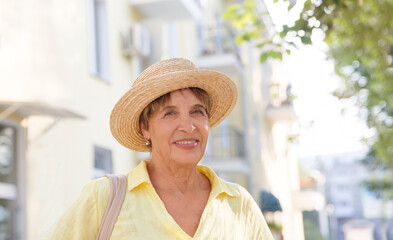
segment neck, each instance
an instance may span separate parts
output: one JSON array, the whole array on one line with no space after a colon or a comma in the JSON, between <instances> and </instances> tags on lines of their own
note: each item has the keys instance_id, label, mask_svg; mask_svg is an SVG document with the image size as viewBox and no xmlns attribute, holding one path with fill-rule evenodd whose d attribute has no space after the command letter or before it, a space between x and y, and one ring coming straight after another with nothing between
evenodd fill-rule
<instances>
[{"instance_id":1,"label":"neck","mask_svg":"<svg viewBox=\"0 0 393 240\"><path fill-rule=\"evenodd\" d=\"M193 192L208 188L210 187L209 183L206 177L197 170L197 164L184 165L180 165L175 163L167 163L163 161L157 160L152 158L147 167L148 172L152 183L155 189L167 191L174 191L179 192L184 194L189 192Z\"/></svg>"}]
</instances>

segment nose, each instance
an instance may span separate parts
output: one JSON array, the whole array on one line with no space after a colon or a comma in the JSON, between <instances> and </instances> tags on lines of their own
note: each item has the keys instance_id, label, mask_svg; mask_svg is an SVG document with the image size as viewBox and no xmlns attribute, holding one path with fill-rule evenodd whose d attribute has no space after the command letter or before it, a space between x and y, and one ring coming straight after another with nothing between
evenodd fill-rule
<instances>
[{"instance_id":1,"label":"nose","mask_svg":"<svg viewBox=\"0 0 393 240\"><path fill-rule=\"evenodd\" d=\"M179 117L179 125L178 129L185 132L190 133L191 133L195 130L195 126L192 117L188 115L183 115Z\"/></svg>"}]
</instances>

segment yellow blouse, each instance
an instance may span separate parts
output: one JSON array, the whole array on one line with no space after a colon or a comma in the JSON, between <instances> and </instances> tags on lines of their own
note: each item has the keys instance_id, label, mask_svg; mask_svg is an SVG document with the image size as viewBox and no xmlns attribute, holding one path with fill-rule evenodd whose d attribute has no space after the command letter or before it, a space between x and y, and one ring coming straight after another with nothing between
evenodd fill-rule
<instances>
[{"instance_id":1,"label":"yellow blouse","mask_svg":"<svg viewBox=\"0 0 393 240\"><path fill-rule=\"evenodd\" d=\"M251 196L244 188L237 184L227 182L218 177L212 170L205 166L198 166L198 170L205 175L210 181L212 188L209 199L201 217L199 225L194 237L187 235L177 224L167 211L163 203L152 186L146 167L148 162L142 161L137 167L127 174L127 192L118 218L111 236L111 240L142 239L180 239L184 240L195 239L220 239L224 240L233 239L254 239L273 240L261 211ZM92 181L85 186L80 196L63 215L58 222L50 231L44 239L57 240L66 240L95 239L103 216L105 211L110 191L110 185L107 177Z\"/></svg>"}]
</instances>

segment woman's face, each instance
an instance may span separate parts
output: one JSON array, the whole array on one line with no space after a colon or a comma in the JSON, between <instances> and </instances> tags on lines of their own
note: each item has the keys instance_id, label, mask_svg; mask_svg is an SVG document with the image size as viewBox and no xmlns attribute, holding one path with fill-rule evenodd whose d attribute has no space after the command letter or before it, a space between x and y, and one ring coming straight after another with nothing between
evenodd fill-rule
<instances>
[{"instance_id":1,"label":"woman's face","mask_svg":"<svg viewBox=\"0 0 393 240\"><path fill-rule=\"evenodd\" d=\"M188 89L183 89L171 92L169 101L151 115L149 122L149 130L142 125L142 132L145 138L150 139L152 146L152 159L158 158L167 161L174 161L181 164L188 163L198 163L203 156L207 142L209 131L209 120L206 111L206 106Z\"/></svg>"}]
</instances>

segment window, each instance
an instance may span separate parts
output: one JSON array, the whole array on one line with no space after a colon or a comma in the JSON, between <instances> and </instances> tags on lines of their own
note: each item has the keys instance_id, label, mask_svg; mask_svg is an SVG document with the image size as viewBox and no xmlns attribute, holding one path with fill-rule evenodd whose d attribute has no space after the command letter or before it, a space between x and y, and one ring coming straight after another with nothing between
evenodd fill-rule
<instances>
[{"instance_id":1,"label":"window","mask_svg":"<svg viewBox=\"0 0 393 240\"><path fill-rule=\"evenodd\" d=\"M350 207L350 204L346 201L340 201L337 203L338 207L344 208L349 207Z\"/></svg>"},{"instance_id":2,"label":"window","mask_svg":"<svg viewBox=\"0 0 393 240\"><path fill-rule=\"evenodd\" d=\"M110 174L114 172L113 171L112 154L110 150L95 146L94 149L94 178L98 178L102 177L106 174Z\"/></svg>"},{"instance_id":3,"label":"window","mask_svg":"<svg viewBox=\"0 0 393 240\"><path fill-rule=\"evenodd\" d=\"M178 25L174 22L168 22L168 35L169 53L169 57L173 58L174 57L179 57L179 47L180 45L179 40Z\"/></svg>"},{"instance_id":4,"label":"window","mask_svg":"<svg viewBox=\"0 0 393 240\"><path fill-rule=\"evenodd\" d=\"M339 184L338 183L337 188L339 191L343 191L346 192L350 190L349 186L346 184Z\"/></svg>"},{"instance_id":5,"label":"window","mask_svg":"<svg viewBox=\"0 0 393 240\"><path fill-rule=\"evenodd\" d=\"M90 69L91 73L104 80L109 82L109 63L108 36L106 12L106 5L105 0L89 0L89 39L90 61Z\"/></svg>"},{"instance_id":6,"label":"window","mask_svg":"<svg viewBox=\"0 0 393 240\"><path fill-rule=\"evenodd\" d=\"M16 231L17 218L16 214L17 202L17 171L16 156L15 152L16 148L15 144L16 142L16 131L14 128L2 125L0 125L0 239L13 239L17 238Z\"/></svg>"},{"instance_id":7,"label":"window","mask_svg":"<svg viewBox=\"0 0 393 240\"><path fill-rule=\"evenodd\" d=\"M231 142L231 138L230 131L227 119L223 120L220 127L220 132L221 136L220 141L221 139L221 145L222 149L227 150L231 149L230 148Z\"/></svg>"}]
</instances>

